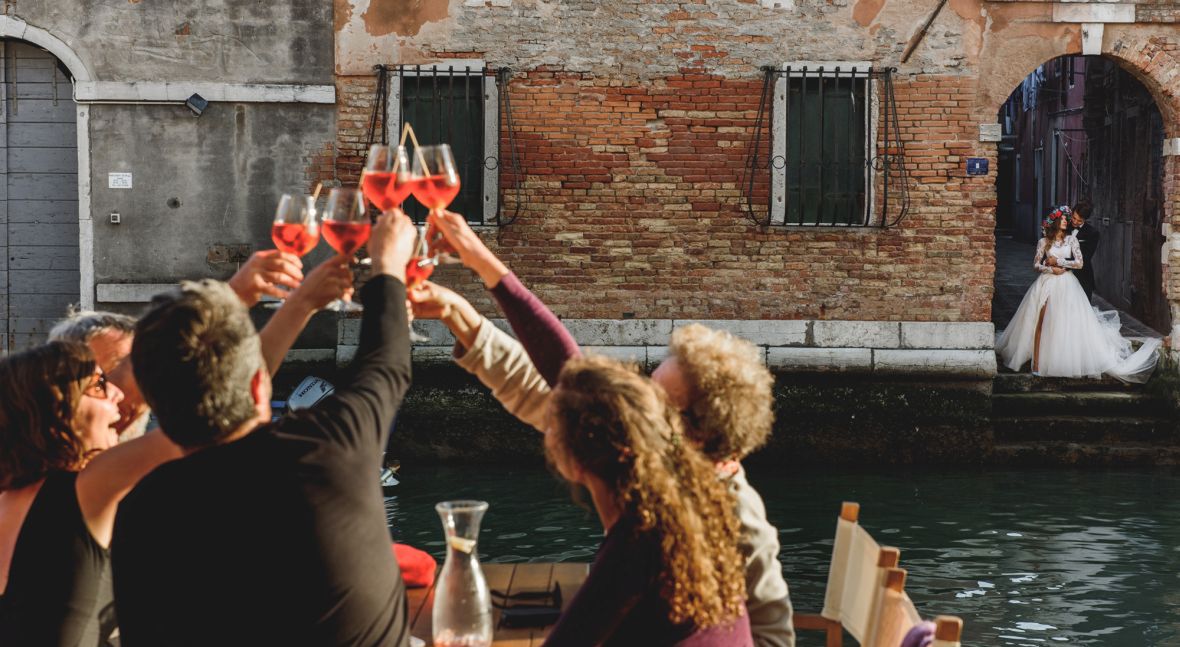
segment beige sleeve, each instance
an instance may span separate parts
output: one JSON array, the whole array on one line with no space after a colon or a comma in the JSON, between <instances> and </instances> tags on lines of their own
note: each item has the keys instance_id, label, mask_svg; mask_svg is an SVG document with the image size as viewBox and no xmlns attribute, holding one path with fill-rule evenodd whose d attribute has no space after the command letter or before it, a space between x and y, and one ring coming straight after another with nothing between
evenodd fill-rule
<instances>
[{"instance_id":1,"label":"beige sleeve","mask_svg":"<svg viewBox=\"0 0 1180 647\"><path fill-rule=\"evenodd\" d=\"M746 480L744 470L740 470L727 481L736 498L740 527L739 547L745 560L747 593L747 606L754 643L757 647L795 647L795 636L792 621L793 612L787 585L782 573L782 566L778 559L780 545L776 528L769 523L762 499Z\"/></svg>"},{"instance_id":2,"label":"beige sleeve","mask_svg":"<svg viewBox=\"0 0 1180 647\"><path fill-rule=\"evenodd\" d=\"M466 353L460 354L463 349L457 344L454 351L456 363L475 376L492 391L493 396L501 403L508 412L539 431L544 431L546 423L546 411L550 388L531 361L523 347L518 341L483 318L473 345Z\"/></svg>"}]
</instances>

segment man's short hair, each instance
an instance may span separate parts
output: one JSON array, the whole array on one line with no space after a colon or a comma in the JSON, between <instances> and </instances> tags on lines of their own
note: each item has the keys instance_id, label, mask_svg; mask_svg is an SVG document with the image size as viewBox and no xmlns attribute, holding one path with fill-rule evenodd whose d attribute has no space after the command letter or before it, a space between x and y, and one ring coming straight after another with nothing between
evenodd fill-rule
<instances>
[{"instance_id":1,"label":"man's short hair","mask_svg":"<svg viewBox=\"0 0 1180 647\"><path fill-rule=\"evenodd\" d=\"M145 398L158 419L165 434L177 444L187 448L199 448L219 443L257 414L251 391L251 381L263 364L259 337L242 302L226 283L206 279L198 282L184 281L176 288L155 296L148 311L137 323L131 356L135 377Z\"/></svg>"},{"instance_id":2,"label":"man's short hair","mask_svg":"<svg viewBox=\"0 0 1180 647\"><path fill-rule=\"evenodd\" d=\"M1091 202L1087 200L1079 200L1074 206L1072 210L1074 214L1078 215L1084 220L1088 220L1092 213L1093 206Z\"/></svg>"},{"instance_id":3,"label":"man's short hair","mask_svg":"<svg viewBox=\"0 0 1180 647\"><path fill-rule=\"evenodd\" d=\"M83 310L71 307L65 318L57 322L49 332L49 341L71 341L84 344L100 333L109 330L117 331L126 335L134 335L136 320L132 317L114 312Z\"/></svg>"},{"instance_id":4,"label":"man's short hair","mask_svg":"<svg viewBox=\"0 0 1180 647\"><path fill-rule=\"evenodd\" d=\"M691 403L684 412L688 422L686 434L698 443L703 453L714 461L740 459L764 445L768 439L773 425L773 376L764 364L762 352L753 344L724 331L717 330L698 324L692 324L673 331L669 353L676 358L691 389Z\"/></svg>"}]
</instances>

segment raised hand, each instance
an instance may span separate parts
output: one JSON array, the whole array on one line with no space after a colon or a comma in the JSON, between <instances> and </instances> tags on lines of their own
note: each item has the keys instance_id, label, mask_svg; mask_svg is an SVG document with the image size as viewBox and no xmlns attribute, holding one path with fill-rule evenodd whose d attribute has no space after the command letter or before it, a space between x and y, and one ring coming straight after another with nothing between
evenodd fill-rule
<instances>
[{"instance_id":1,"label":"raised hand","mask_svg":"<svg viewBox=\"0 0 1180 647\"><path fill-rule=\"evenodd\" d=\"M438 319L448 327L461 346L468 349L473 345L481 325L482 319L478 313L464 297L449 289L426 280L422 285L412 290L408 294L414 316L423 319Z\"/></svg>"},{"instance_id":2,"label":"raised hand","mask_svg":"<svg viewBox=\"0 0 1180 647\"><path fill-rule=\"evenodd\" d=\"M280 285L292 289L298 288L303 278L302 263L298 256L275 249L256 251L239 270L229 279L228 284L248 307L254 306L264 294L282 299L289 295Z\"/></svg>"},{"instance_id":3,"label":"raised hand","mask_svg":"<svg viewBox=\"0 0 1180 647\"><path fill-rule=\"evenodd\" d=\"M300 286L290 293L287 300L300 307L304 307L312 311L318 311L336 299L348 300L353 293L352 274L349 268L349 256L337 255L316 266L306 277Z\"/></svg>"},{"instance_id":4,"label":"raised hand","mask_svg":"<svg viewBox=\"0 0 1180 647\"><path fill-rule=\"evenodd\" d=\"M373 226L368 243L368 250L373 263L373 272L377 274L388 274L400 280L404 283L406 279L406 267L412 254L416 235L416 231L412 222L401 209L394 209L379 216Z\"/></svg>"},{"instance_id":5,"label":"raised hand","mask_svg":"<svg viewBox=\"0 0 1180 647\"><path fill-rule=\"evenodd\" d=\"M428 232L437 232L442 235L443 248L436 247L433 251L452 251L458 255L463 265L479 274L488 288L493 288L509 270L491 251L471 228L463 216L449 211L432 211L427 217Z\"/></svg>"},{"instance_id":6,"label":"raised hand","mask_svg":"<svg viewBox=\"0 0 1180 647\"><path fill-rule=\"evenodd\" d=\"M450 289L429 281L424 281L420 286L410 291L408 295L414 317L420 319L446 319L452 315L453 311L461 302L466 302L463 298Z\"/></svg>"}]
</instances>

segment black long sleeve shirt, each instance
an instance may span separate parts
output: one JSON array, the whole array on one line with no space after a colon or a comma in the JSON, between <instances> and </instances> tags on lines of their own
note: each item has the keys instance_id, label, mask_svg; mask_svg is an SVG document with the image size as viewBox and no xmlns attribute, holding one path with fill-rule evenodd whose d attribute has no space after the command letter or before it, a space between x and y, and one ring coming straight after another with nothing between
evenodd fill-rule
<instances>
[{"instance_id":1,"label":"black long sleeve shirt","mask_svg":"<svg viewBox=\"0 0 1180 647\"><path fill-rule=\"evenodd\" d=\"M409 635L405 589L391 549L378 475L390 425L410 381L410 354L404 285L390 276L377 276L360 291L364 310L359 347L348 376L329 399L259 428L237 441L208 448L156 469L120 505L112 546L116 602L123 644L128 647L182 645L408 645Z\"/></svg>"}]
</instances>

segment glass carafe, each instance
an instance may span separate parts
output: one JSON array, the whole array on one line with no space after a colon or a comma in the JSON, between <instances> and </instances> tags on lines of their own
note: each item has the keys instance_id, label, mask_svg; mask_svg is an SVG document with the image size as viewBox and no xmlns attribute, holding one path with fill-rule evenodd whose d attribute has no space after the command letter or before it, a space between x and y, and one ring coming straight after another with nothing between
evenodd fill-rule
<instances>
[{"instance_id":1,"label":"glass carafe","mask_svg":"<svg viewBox=\"0 0 1180 647\"><path fill-rule=\"evenodd\" d=\"M432 615L434 646L439 647L490 647L493 636L491 606L489 589L478 560L477 543L481 520L488 507L485 501L452 501L439 503L436 507L444 527L447 549L445 562L436 582Z\"/></svg>"}]
</instances>

